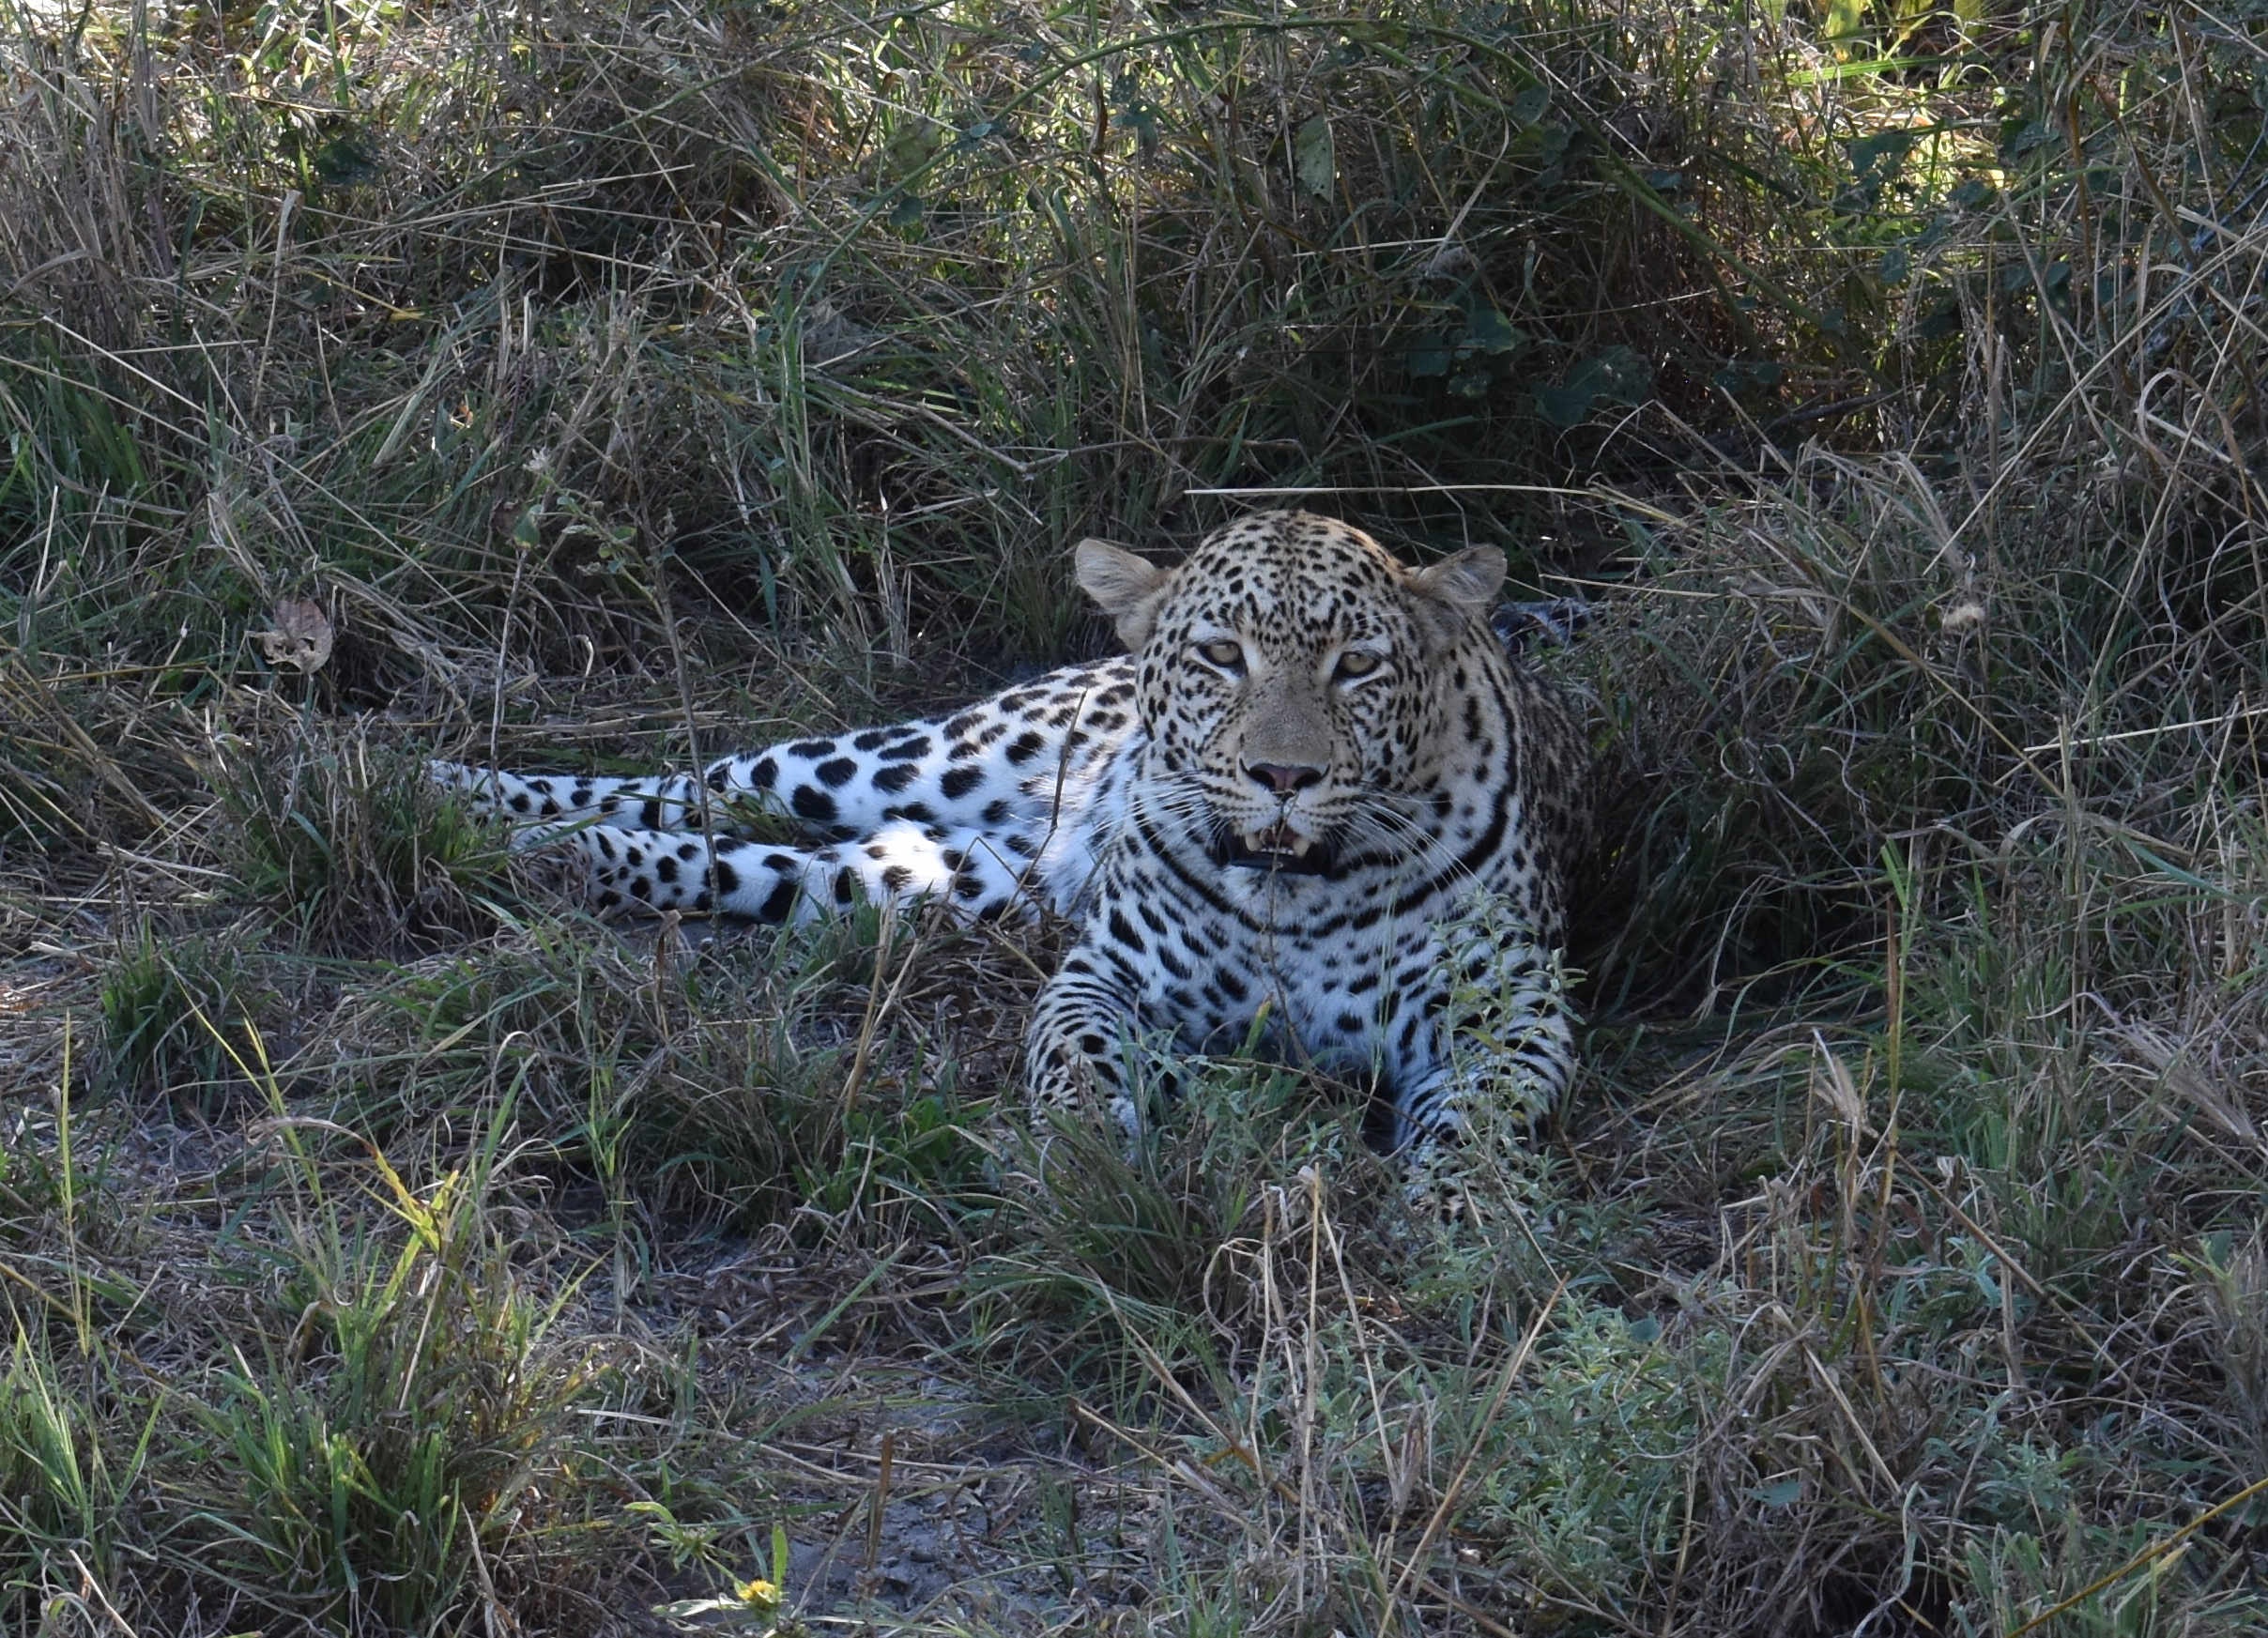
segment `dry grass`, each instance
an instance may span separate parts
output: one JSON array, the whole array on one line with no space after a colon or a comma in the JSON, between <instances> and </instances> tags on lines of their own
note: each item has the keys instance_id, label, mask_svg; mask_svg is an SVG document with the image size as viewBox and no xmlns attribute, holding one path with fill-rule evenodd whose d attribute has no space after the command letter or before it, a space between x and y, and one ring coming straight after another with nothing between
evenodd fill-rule
<instances>
[{"instance_id":1,"label":"dry grass","mask_svg":"<svg viewBox=\"0 0 2268 1638\"><path fill-rule=\"evenodd\" d=\"M2260 1627L2268 1438L2268 1063L2260 345L2268 166L2257 21L2239 9L1409 6L1364 14L800 5L186 8L9 7L0 154L0 1627L28 1634L641 1632L784 1559L788 1619L925 1631L1450 1632L2236 1634ZM592 925L423 788L421 755L628 770L960 695L1105 640L1070 594L1062 548L1083 531L1164 543L1287 491L1426 549L1495 541L1539 591L1593 598L1591 631L1542 662L1591 695L1610 793L1578 944L1592 1073L1550 1133L1488 1178L1499 1226L1444 1235L1410 1223L1341 1096L1259 1064L1220 1066L1143 1151L1019 1125L1004 1090L1046 947L871 917L792 936ZM701 1616L715 1630L774 1626L762 1599Z\"/></svg>"}]
</instances>

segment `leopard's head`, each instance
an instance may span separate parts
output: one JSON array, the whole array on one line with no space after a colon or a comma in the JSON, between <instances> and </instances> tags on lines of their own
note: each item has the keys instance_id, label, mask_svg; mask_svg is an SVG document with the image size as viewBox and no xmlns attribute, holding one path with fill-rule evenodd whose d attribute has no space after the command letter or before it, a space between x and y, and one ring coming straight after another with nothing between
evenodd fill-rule
<instances>
[{"instance_id":1,"label":"leopard's head","mask_svg":"<svg viewBox=\"0 0 2268 1638\"><path fill-rule=\"evenodd\" d=\"M1416 800L1431 789L1452 734L1460 731L1445 673L1493 651L1484 621L1507 568L1496 548L1475 547L1422 571L1406 566L1358 528L1298 512L1249 515L1209 535L1182 565L1168 571L1110 543L1086 540L1077 549L1078 577L1139 658L1140 709L1150 737L1153 780L1142 795L1153 813L1204 833L1222 863L1289 871L1327 872L1345 844L1389 851Z\"/></svg>"}]
</instances>

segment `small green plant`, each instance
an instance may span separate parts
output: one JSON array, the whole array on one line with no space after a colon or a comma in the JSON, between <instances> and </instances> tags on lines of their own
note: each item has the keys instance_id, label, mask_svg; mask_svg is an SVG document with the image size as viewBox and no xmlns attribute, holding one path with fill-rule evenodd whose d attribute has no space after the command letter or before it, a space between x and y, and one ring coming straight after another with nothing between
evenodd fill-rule
<instances>
[{"instance_id":1,"label":"small green plant","mask_svg":"<svg viewBox=\"0 0 2268 1638\"><path fill-rule=\"evenodd\" d=\"M18 1588L60 1592L90 1582L100 1588L115 1583L123 1508L137 1488L147 1449L148 1427L140 1441L105 1422L95 1402L98 1391L120 1408L115 1384L100 1381L108 1362L101 1354L83 1355L65 1368L44 1328L28 1328L12 1296L0 1309L13 1321L15 1335L0 1375L0 1614L8 1610Z\"/></svg>"},{"instance_id":2,"label":"small green plant","mask_svg":"<svg viewBox=\"0 0 2268 1638\"><path fill-rule=\"evenodd\" d=\"M800 1630L796 1623L781 1618L787 1585L789 1546L785 1527L775 1523L771 1534L770 1575L733 1582L726 1594L717 1597L680 1600L656 1607L654 1613L683 1632L715 1631L754 1634L763 1638Z\"/></svg>"}]
</instances>

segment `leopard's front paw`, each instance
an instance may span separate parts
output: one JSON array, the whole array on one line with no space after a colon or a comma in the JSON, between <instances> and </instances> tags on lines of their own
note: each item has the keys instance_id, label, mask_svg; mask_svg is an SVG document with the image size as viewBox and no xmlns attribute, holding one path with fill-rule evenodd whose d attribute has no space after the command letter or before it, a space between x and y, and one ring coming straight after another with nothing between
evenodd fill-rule
<instances>
[{"instance_id":1,"label":"leopard's front paw","mask_svg":"<svg viewBox=\"0 0 2268 1638\"><path fill-rule=\"evenodd\" d=\"M1524 1144L1507 1141L1508 1132L1451 1131L1424 1136L1408 1150L1403 1194L1413 1222L1434 1224L1446 1231L1487 1236L1515 1226L1529 1237L1547 1234L1553 1227L1558 1195L1551 1181L1551 1156Z\"/></svg>"}]
</instances>

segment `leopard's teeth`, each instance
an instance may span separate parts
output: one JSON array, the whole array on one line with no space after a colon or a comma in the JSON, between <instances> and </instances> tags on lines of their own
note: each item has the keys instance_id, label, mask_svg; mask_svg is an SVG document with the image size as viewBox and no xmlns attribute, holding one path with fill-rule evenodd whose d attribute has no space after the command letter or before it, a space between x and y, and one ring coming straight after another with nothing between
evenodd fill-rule
<instances>
[{"instance_id":1,"label":"leopard's teeth","mask_svg":"<svg viewBox=\"0 0 2268 1638\"><path fill-rule=\"evenodd\" d=\"M1270 854L1297 859L1305 858L1316 846L1312 840L1295 832L1289 826L1279 824L1261 831L1246 833L1243 840L1249 851L1258 854Z\"/></svg>"}]
</instances>

